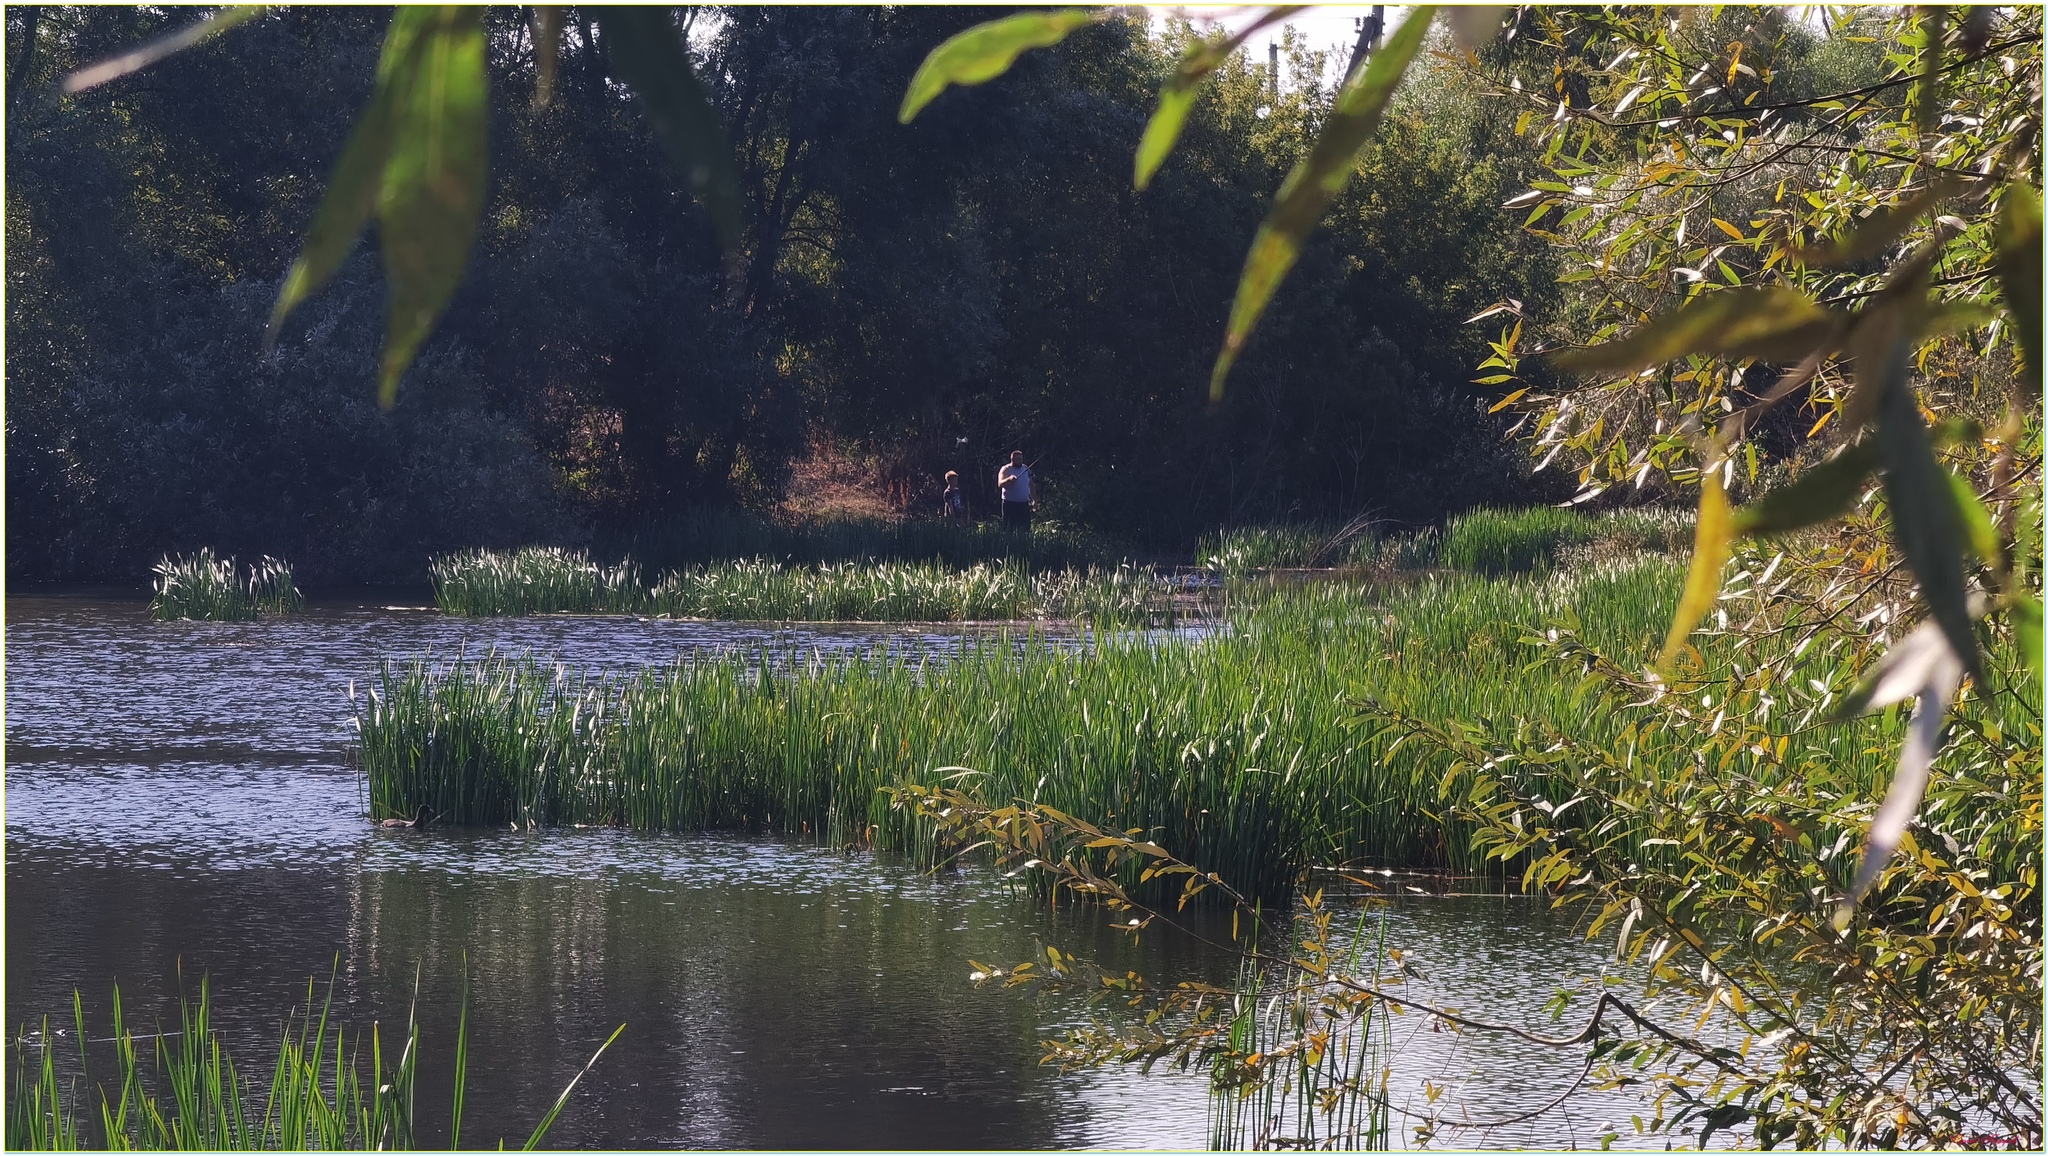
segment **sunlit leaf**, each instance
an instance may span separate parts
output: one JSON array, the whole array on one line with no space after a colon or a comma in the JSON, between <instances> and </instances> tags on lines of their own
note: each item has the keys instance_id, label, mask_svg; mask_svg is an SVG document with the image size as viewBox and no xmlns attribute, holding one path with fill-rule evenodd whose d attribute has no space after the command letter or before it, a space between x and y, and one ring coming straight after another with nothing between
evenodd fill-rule
<instances>
[{"instance_id":1,"label":"sunlit leaf","mask_svg":"<svg viewBox=\"0 0 2048 1156\"><path fill-rule=\"evenodd\" d=\"M2041 380L2043 293L2042 289L2042 208L2039 193L2024 182L2013 184L2006 192L1998 220L1997 271L2003 296L2018 335L2030 379L2037 383Z\"/></svg>"},{"instance_id":2,"label":"sunlit leaf","mask_svg":"<svg viewBox=\"0 0 2048 1156\"><path fill-rule=\"evenodd\" d=\"M1794 259L1815 267L1837 267L1855 264L1878 256L1917 220L1939 203L1957 192L1961 183L1951 179L1939 180L1900 202L1879 209L1855 224L1849 231L1815 248L1794 250Z\"/></svg>"},{"instance_id":3,"label":"sunlit leaf","mask_svg":"<svg viewBox=\"0 0 2048 1156\"><path fill-rule=\"evenodd\" d=\"M66 94L74 94L140 70L178 52L205 42L261 14L265 6L243 5L227 7L208 17L133 50L75 71L64 78L60 89Z\"/></svg>"},{"instance_id":4,"label":"sunlit leaf","mask_svg":"<svg viewBox=\"0 0 2048 1156\"><path fill-rule=\"evenodd\" d=\"M1421 44L1435 12L1432 6L1417 6L1390 39L1341 87L1332 111L1308 153L1287 176L1254 239L1237 288L1222 349L1213 367L1210 391L1212 401L1221 398L1227 374L1280 283L1297 259L1306 239L1352 174L1357 154L1376 127L1387 102Z\"/></svg>"},{"instance_id":5,"label":"sunlit leaf","mask_svg":"<svg viewBox=\"0 0 2048 1156\"><path fill-rule=\"evenodd\" d=\"M1884 461L1884 482L1896 542L1917 579L1932 614L1968 672L1980 674L1975 638L1971 627L1963 562L1964 538L1949 477L1935 458L1932 443L1907 380L1907 342L1894 339L1889 353L1873 364L1869 358L1860 359L1856 369L1859 379L1877 373L1866 385L1877 392L1875 442Z\"/></svg>"},{"instance_id":6,"label":"sunlit leaf","mask_svg":"<svg viewBox=\"0 0 2048 1156\"><path fill-rule=\"evenodd\" d=\"M607 58L630 87L662 146L709 214L724 246L729 252L739 244L742 207L738 169L720 119L693 70L683 35L672 21L668 7L621 7L596 8Z\"/></svg>"},{"instance_id":7,"label":"sunlit leaf","mask_svg":"<svg viewBox=\"0 0 2048 1156\"><path fill-rule=\"evenodd\" d=\"M1780 286L1735 288L1703 294L1671 314L1654 320L1618 341L1556 353L1551 360L1561 368L1592 372L1630 373L1692 353L1773 361L1795 361L1832 346L1846 326L1846 317L1820 305L1801 292Z\"/></svg>"},{"instance_id":8,"label":"sunlit leaf","mask_svg":"<svg viewBox=\"0 0 2048 1156\"><path fill-rule=\"evenodd\" d=\"M1135 157L1134 185L1138 189L1145 189L1176 143L1198 94L1194 85L1181 86L1171 80L1161 91L1158 104L1146 127Z\"/></svg>"},{"instance_id":9,"label":"sunlit leaf","mask_svg":"<svg viewBox=\"0 0 2048 1156\"><path fill-rule=\"evenodd\" d=\"M1710 463L1702 472L1701 501L1696 527L1692 561L1684 589L1659 659L1659 666L1668 670L1695 626L1711 609L1719 593L1721 578L1729 553L1732 525L1729 505L1721 483L1719 463Z\"/></svg>"},{"instance_id":10,"label":"sunlit leaf","mask_svg":"<svg viewBox=\"0 0 2048 1156\"><path fill-rule=\"evenodd\" d=\"M1831 520L1851 510L1869 475L1877 468L1880 460L1875 441L1867 439L1850 446L1831 459L1803 472L1795 481L1771 491L1758 500L1734 512L1731 525L1734 533L1759 535L1779 533Z\"/></svg>"},{"instance_id":11,"label":"sunlit leaf","mask_svg":"<svg viewBox=\"0 0 2048 1156\"><path fill-rule=\"evenodd\" d=\"M1158 105L1148 122L1136 154L1134 182L1136 189L1145 189L1176 143L1194 103L1200 83L1244 44L1257 31L1302 12L1305 6L1280 6L1267 11L1247 26L1231 36L1191 46L1175 73L1162 87Z\"/></svg>"},{"instance_id":12,"label":"sunlit leaf","mask_svg":"<svg viewBox=\"0 0 2048 1156\"><path fill-rule=\"evenodd\" d=\"M378 204L381 246L389 288L386 341L380 368L379 399L387 407L394 402L400 378L460 284L483 204L486 183L488 99L481 8L442 6L429 9L400 8L394 20L413 18L425 21L411 75L394 84L389 147Z\"/></svg>"},{"instance_id":13,"label":"sunlit leaf","mask_svg":"<svg viewBox=\"0 0 2048 1156\"><path fill-rule=\"evenodd\" d=\"M949 85L977 86L1004 74L1024 51L1055 45L1076 29L1107 18L1109 11L1070 8L1056 11L1024 13L980 24L949 38L928 55L909 84L899 112L899 122L907 124Z\"/></svg>"}]
</instances>

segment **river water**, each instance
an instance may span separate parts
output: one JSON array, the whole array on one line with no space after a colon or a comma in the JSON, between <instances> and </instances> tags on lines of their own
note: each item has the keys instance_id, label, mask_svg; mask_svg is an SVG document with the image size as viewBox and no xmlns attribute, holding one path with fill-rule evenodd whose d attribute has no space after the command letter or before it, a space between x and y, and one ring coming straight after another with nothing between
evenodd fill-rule
<instances>
[{"instance_id":1,"label":"river water","mask_svg":"<svg viewBox=\"0 0 2048 1156\"><path fill-rule=\"evenodd\" d=\"M1195 1076L1121 1069L1064 1075L1037 1064L1040 1040L1093 1014L1084 1006L973 987L970 959L1005 965L1039 955L1047 944L1161 981L1231 982L1235 958L1181 935L1152 931L1135 945L1087 912L1051 912L978 869L932 876L888 860L780 840L607 831L387 831L371 827L347 760L350 687L366 685L386 658L527 653L592 670L623 670L722 648L943 655L960 643L958 629L782 628L610 618L456 619L364 599L323 600L295 619L242 624L153 623L138 601L14 594L6 600L5 892L7 1029L68 1017L72 989L84 992L92 1034L105 1034L109 990L119 982L131 1024L175 1016L177 992L209 977L221 1029L244 1068L268 1063L284 1013L330 981L343 1020L398 1033L417 990L425 1037L421 1096L431 1137L451 1083L445 1064L466 967L473 1041L464 1141L519 1143L556 1094L620 1022L627 1030L582 1083L549 1138L549 1146L613 1148L1202 1148L1207 1141L1206 1086ZM1542 901L1503 896L1427 897L1390 878L1385 933L1422 971L1408 994L1550 1032L1542 1006L1555 992L1602 976L1606 956ZM1397 1143L1423 1114L1481 1125L1544 1105L1573 1084L1583 1058L1406 1018L1394 1023ZM1582 1094L1528 1122L1440 1131L1442 1146L1594 1146L1643 1107L1622 1094Z\"/></svg>"}]
</instances>

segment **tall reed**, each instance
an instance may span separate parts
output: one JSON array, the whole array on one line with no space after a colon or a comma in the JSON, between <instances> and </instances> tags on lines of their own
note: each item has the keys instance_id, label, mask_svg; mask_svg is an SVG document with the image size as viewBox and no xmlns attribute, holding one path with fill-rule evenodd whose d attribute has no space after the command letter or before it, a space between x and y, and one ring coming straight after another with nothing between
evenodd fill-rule
<instances>
[{"instance_id":1,"label":"tall reed","mask_svg":"<svg viewBox=\"0 0 2048 1156\"><path fill-rule=\"evenodd\" d=\"M518 615L549 612L574 613L645 613L649 606L648 594L641 581L639 567L629 559L609 568L593 563L585 552L549 547L530 547L511 552L477 550L431 558L429 568L440 609L452 614L473 616Z\"/></svg>"},{"instance_id":2,"label":"tall reed","mask_svg":"<svg viewBox=\"0 0 2048 1156\"><path fill-rule=\"evenodd\" d=\"M151 615L160 620L186 619L232 621L247 620L261 616L296 613L304 608L304 597L294 584L290 564L266 555L244 573L239 571L233 559L219 560L208 547L188 556L166 556L155 565Z\"/></svg>"},{"instance_id":3,"label":"tall reed","mask_svg":"<svg viewBox=\"0 0 2048 1156\"><path fill-rule=\"evenodd\" d=\"M1620 728L1604 716L1588 719L1569 682L1524 677L1521 668L1538 652L1525 630L1584 617L1586 635L1616 654L1646 656L1663 631L1680 575L1671 559L1640 558L1544 579L1435 576L1397 587L1328 584L1268 593L1233 610L1227 629L1203 641L1105 634L1084 650L1056 648L1036 637L985 639L955 657L853 661L802 654L729 655L600 679L524 660L495 658L387 667L377 688L356 703L360 761L374 817L409 816L424 804L447 822L493 825L606 824L652 830L767 829L924 853L929 834L889 809L877 791L973 768L969 781L984 799L1026 798L1120 828L1136 827L1247 893L1284 898L1307 863L1487 870L1437 795L1442 769L1423 755L1389 746L1358 722L1362 696L1447 720L1534 720Z\"/></svg>"},{"instance_id":4,"label":"tall reed","mask_svg":"<svg viewBox=\"0 0 2048 1156\"><path fill-rule=\"evenodd\" d=\"M314 983L309 979L306 1004L289 1014L266 1082L237 1069L215 1029L209 984L203 978L196 1001L180 996L178 1030L137 1034L125 1020L118 986L113 992L111 1039L116 1069L111 1087L92 1079L83 1000L74 992L72 1025L78 1047L77 1070L66 1079L47 1017L35 1042L18 1030L10 1048L13 1077L5 1124L6 1147L11 1150L74 1150L86 1148L141 1150L407 1150L422 1147L416 1093L420 1035L417 1017L410 1012L396 1059L387 1056L378 1026L352 1037L332 1016L333 983L316 1007ZM467 1058L467 990L453 1058L457 1074L451 1120L450 1145L460 1138ZM581 1073L527 1137L528 1150L540 1144ZM152 1041L150 1062L142 1060L142 1040ZM597 1050L600 1057L619 1032Z\"/></svg>"}]
</instances>

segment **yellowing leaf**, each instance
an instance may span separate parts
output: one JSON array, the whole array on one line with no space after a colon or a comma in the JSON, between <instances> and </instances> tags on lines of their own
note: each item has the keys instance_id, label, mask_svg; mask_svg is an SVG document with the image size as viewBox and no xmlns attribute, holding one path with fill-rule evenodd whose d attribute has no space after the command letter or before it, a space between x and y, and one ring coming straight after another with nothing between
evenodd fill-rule
<instances>
[{"instance_id":1,"label":"yellowing leaf","mask_svg":"<svg viewBox=\"0 0 2048 1156\"><path fill-rule=\"evenodd\" d=\"M1719 461L1713 461L1702 471L1702 491L1691 566L1682 596L1659 659L1659 666L1668 670L1694 627L1712 607L1719 592L1722 572L1728 557L1732 530L1729 505L1719 478Z\"/></svg>"},{"instance_id":2,"label":"yellowing leaf","mask_svg":"<svg viewBox=\"0 0 2048 1156\"><path fill-rule=\"evenodd\" d=\"M911 80L899 111L899 122L907 124L949 85L977 86L1004 74L1024 51L1058 44L1073 30L1105 18L1108 13L1075 8L1056 11L1024 13L980 24L949 38L930 53Z\"/></svg>"}]
</instances>

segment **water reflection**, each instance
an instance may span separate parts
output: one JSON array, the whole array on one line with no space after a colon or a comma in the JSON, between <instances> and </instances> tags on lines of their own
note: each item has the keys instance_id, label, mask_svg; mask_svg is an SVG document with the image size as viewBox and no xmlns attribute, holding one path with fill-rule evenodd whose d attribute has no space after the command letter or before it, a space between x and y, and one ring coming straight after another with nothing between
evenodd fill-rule
<instances>
[{"instance_id":1,"label":"water reflection","mask_svg":"<svg viewBox=\"0 0 2048 1156\"><path fill-rule=\"evenodd\" d=\"M537 833L370 829L346 757L347 683L367 679L387 655L527 650L591 669L623 670L701 650L761 643L855 653L946 653L960 633L777 628L617 619L453 620L352 605L320 607L300 620L231 625L150 623L138 604L14 598L7 601L7 1023L65 1010L76 985L104 1028L107 990L117 979L138 1022L172 1013L179 976L211 975L230 1042L246 1063L271 1054L280 1015L337 965L336 1000L349 1023L401 1024L417 977L428 1038L421 1094L430 1128L446 1116L447 1056L465 963L472 982L473 1059L466 1139L519 1141L557 1091L619 1022L630 1025L557 1125L552 1144L600 1147L1201 1147L1206 1140L1204 1087L1192 1078L1124 1072L1064 1077L1037 1066L1037 1041L1090 1009L972 989L967 960L1015 963L1051 943L1160 980L1229 981L1231 957L1164 934L1133 945L1086 916L1051 913L978 871L930 878L885 860L770 840L572 830ZM1601 970L1602 957L1542 905L1525 899L1410 899L1388 908L1388 937L1420 962L1419 994L1501 1018L1535 1022L1555 987ZM1437 1108L1487 1119L1550 1100L1578 1074L1577 1060L1491 1038L1435 1032L1415 1018L1397 1022L1397 1106L1427 1111L1426 1081L1445 1088ZM1444 1136L1451 1145L1596 1144L1600 1123L1625 1123L1633 1100L1591 1097L1529 1125Z\"/></svg>"}]
</instances>

